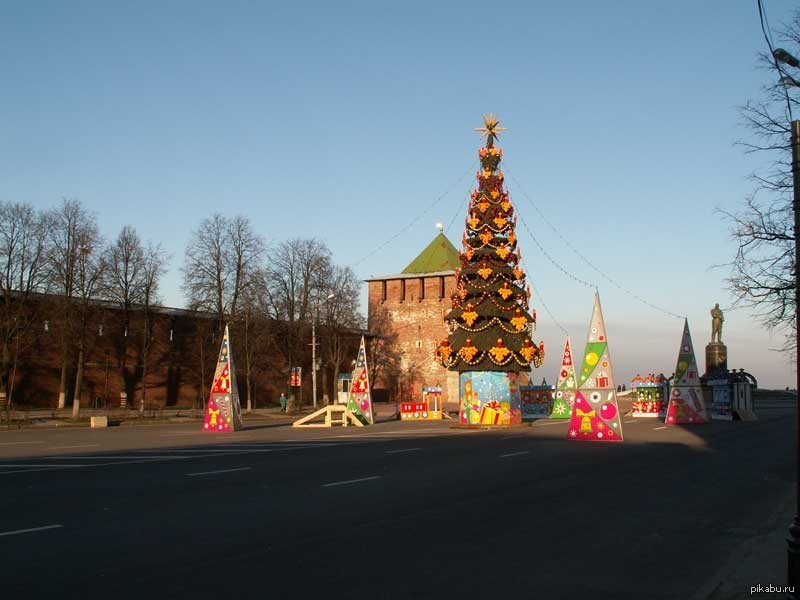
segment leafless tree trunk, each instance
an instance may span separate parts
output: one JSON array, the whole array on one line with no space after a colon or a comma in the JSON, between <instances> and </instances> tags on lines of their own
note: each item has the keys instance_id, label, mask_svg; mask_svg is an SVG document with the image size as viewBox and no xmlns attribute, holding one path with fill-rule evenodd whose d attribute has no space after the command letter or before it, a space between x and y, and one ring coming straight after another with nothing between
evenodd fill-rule
<instances>
[{"instance_id":1,"label":"leafless tree trunk","mask_svg":"<svg viewBox=\"0 0 800 600\"><path fill-rule=\"evenodd\" d=\"M76 327L74 299L78 284L79 266L86 247L94 249L99 239L99 234L95 216L86 210L79 201L63 199L61 206L49 212L50 227L48 231L48 248L47 259L48 281L51 290L59 295L61 299L56 309L61 347L61 370L58 408L65 408L67 394L67 376L72 346L71 340Z\"/></svg>"},{"instance_id":2,"label":"leafless tree trunk","mask_svg":"<svg viewBox=\"0 0 800 600\"><path fill-rule=\"evenodd\" d=\"M151 306L157 301L160 282L166 267L167 254L159 244L148 243L143 254L142 300L144 317L141 352L142 372L142 383L141 400L139 404L140 415L144 413L146 400L147 382L150 352L152 347L152 323Z\"/></svg>"},{"instance_id":3,"label":"leafless tree trunk","mask_svg":"<svg viewBox=\"0 0 800 600\"><path fill-rule=\"evenodd\" d=\"M78 350L78 359L73 400L72 418L79 418L84 369L87 346L87 329L90 312L90 304L95 295L105 269L105 259L98 251L101 241L96 229L82 231L79 236L79 251L76 266L75 289L79 304L79 320L77 340Z\"/></svg>"}]
</instances>

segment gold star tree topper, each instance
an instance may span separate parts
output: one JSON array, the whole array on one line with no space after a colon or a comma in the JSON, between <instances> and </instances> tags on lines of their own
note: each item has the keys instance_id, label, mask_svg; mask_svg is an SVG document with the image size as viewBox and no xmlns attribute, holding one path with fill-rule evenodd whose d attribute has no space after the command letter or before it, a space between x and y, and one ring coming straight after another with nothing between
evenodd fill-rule
<instances>
[{"instance_id":1,"label":"gold star tree topper","mask_svg":"<svg viewBox=\"0 0 800 600\"><path fill-rule=\"evenodd\" d=\"M494 139L499 137L499 132L507 130L507 128L499 126L499 119L494 115L490 113L489 116L483 115L484 127L473 129L477 131L481 132L481 137L487 136L487 148L493 147Z\"/></svg>"}]
</instances>

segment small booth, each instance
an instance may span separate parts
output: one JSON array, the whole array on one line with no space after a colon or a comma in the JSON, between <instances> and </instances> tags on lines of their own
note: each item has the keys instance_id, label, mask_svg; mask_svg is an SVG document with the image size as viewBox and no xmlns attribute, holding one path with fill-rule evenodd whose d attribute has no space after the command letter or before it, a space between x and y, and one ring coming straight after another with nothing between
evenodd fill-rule
<instances>
[{"instance_id":1,"label":"small booth","mask_svg":"<svg viewBox=\"0 0 800 600\"><path fill-rule=\"evenodd\" d=\"M544 384L542 385L524 385L520 386L522 421L527 422L548 418L551 412L555 393L555 386Z\"/></svg>"},{"instance_id":2,"label":"small booth","mask_svg":"<svg viewBox=\"0 0 800 600\"><path fill-rule=\"evenodd\" d=\"M711 414L712 420L733 421L731 390L731 385L727 378L706 379L705 385L711 392Z\"/></svg>"},{"instance_id":3,"label":"small booth","mask_svg":"<svg viewBox=\"0 0 800 600\"><path fill-rule=\"evenodd\" d=\"M705 389L710 391L711 400L711 415L713 420L733 421L734 419L749 420L757 419L754 410L752 392L757 383L754 377L742 369L738 371L734 369L727 373L718 371L705 380L704 385Z\"/></svg>"},{"instance_id":4,"label":"small booth","mask_svg":"<svg viewBox=\"0 0 800 600\"><path fill-rule=\"evenodd\" d=\"M353 377L352 373L339 373L337 384L337 404L347 404L349 400L350 390Z\"/></svg>"},{"instance_id":5,"label":"small booth","mask_svg":"<svg viewBox=\"0 0 800 600\"><path fill-rule=\"evenodd\" d=\"M432 387L423 387L422 398L422 402L404 401L400 403L400 420L440 420L443 418L442 407L442 396L443 390L439 385Z\"/></svg>"},{"instance_id":6,"label":"small booth","mask_svg":"<svg viewBox=\"0 0 800 600\"><path fill-rule=\"evenodd\" d=\"M662 375L649 374L645 377L638 375L631 380L634 397L632 404L632 417L641 417L662 418L666 417L667 401L669 397L669 384L666 378Z\"/></svg>"}]
</instances>

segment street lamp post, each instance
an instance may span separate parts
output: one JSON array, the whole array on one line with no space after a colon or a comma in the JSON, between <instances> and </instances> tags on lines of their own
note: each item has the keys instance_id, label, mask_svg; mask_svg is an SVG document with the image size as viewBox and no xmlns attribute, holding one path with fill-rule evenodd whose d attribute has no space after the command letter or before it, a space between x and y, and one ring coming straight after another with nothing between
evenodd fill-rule
<instances>
[{"instance_id":1,"label":"street lamp post","mask_svg":"<svg viewBox=\"0 0 800 600\"><path fill-rule=\"evenodd\" d=\"M787 597L792 598L800 598L798 590L800 586L800 344L797 337L800 332L800 269L797 262L800 257L800 120L791 120L791 134L793 197L792 207L793 213L795 300L795 358L796 380L796 447L795 451L796 471L796 496L795 517L789 529L787 556L787 585L792 591ZM800 61L782 48L777 48L772 52L776 63L784 63L796 68L800 66ZM783 84L797 86L799 82L790 76L780 78Z\"/></svg>"},{"instance_id":2,"label":"street lamp post","mask_svg":"<svg viewBox=\"0 0 800 600\"><path fill-rule=\"evenodd\" d=\"M316 306L317 310L312 320L312 340L311 344L312 348L312 393L313 409L317 410L317 379L316 336L316 322L319 317L320 302L318 301ZM334 298L335 294L331 293L325 298L325 303Z\"/></svg>"}]
</instances>

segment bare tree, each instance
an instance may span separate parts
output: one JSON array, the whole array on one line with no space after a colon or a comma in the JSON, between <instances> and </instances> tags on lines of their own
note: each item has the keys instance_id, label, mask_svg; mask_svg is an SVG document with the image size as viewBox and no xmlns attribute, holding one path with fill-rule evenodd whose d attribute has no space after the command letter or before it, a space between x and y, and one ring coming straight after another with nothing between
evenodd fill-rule
<instances>
[{"instance_id":1,"label":"bare tree","mask_svg":"<svg viewBox=\"0 0 800 600\"><path fill-rule=\"evenodd\" d=\"M727 282L739 305L750 308L766 327L784 332L787 340L783 350L794 350L796 337L794 333L796 308L794 295L795 269L792 193L793 188L791 166L790 125L793 109L800 110L798 82L786 72L786 67L769 54L761 54L759 63L768 71L770 82L764 89L761 100L749 102L739 109L743 122L752 135L740 143L748 153L760 153L770 157L767 166L751 175L756 187L741 211L720 211L730 223L732 238L737 245L735 257L728 265L730 272ZM796 54L800 46L800 10L791 22L779 32L778 38Z\"/></svg>"},{"instance_id":2,"label":"bare tree","mask_svg":"<svg viewBox=\"0 0 800 600\"><path fill-rule=\"evenodd\" d=\"M48 231L48 218L28 204L14 203L0 203L0 293L2 297L2 310L0 314L0 342L2 346L0 382L3 395L7 399L6 408L11 406L14 381L21 340L28 328L33 314L31 295L43 288L45 272L45 254Z\"/></svg>"},{"instance_id":3,"label":"bare tree","mask_svg":"<svg viewBox=\"0 0 800 600\"><path fill-rule=\"evenodd\" d=\"M221 333L227 317L235 317L240 299L244 291L251 284L259 269L265 246L263 238L254 232L250 220L242 216L230 218L218 213L204 220L193 233L185 252L185 260L183 270L183 288L192 309L213 312L218 315L218 327Z\"/></svg>"},{"instance_id":4,"label":"bare tree","mask_svg":"<svg viewBox=\"0 0 800 600\"><path fill-rule=\"evenodd\" d=\"M82 311L78 310L75 301L76 293L92 292L95 283L89 274L87 262L96 248L100 238L95 215L87 210L78 200L70 200L64 199L60 206L49 212L47 267L48 285L50 290L59 296L55 316L59 326L61 372L58 404L58 408L65 408L67 393L67 378L71 352L73 348L72 341L77 324L76 319Z\"/></svg>"},{"instance_id":5,"label":"bare tree","mask_svg":"<svg viewBox=\"0 0 800 600\"><path fill-rule=\"evenodd\" d=\"M352 331L363 326L363 319L359 312L359 296L361 284L351 267L335 266L330 269L321 294L322 302L321 322L323 326L319 336L324 364L332 369L332 383L335 388L342 363L347 361L348 355L353 354L358 344L359 333ZM328 370L323 369L323 393L332 393L331 398L335 398L336 391L329 386L324 377Z\"/></svg>"},{"instance_id":6,"label":"bare tree","mask_svg":"<svg viewBox=\"0 0 800 600\"><path fill-rule=\"evenodd\" d=\"M103 280L102 291L105 298L117 304L122 312L122 319L114 338L120 372L120 387L125 398L132 397L133 376L128 371L128 356L131 325L131 315L134 305L141 303L144 290L144 252L139 235L132 226L125 226L114 241L107 246L105 253L106 268Z\"/></svg>"},{"instance_id":7,"label":"bare tree","mask_svg":"<svg viewBox=\"0 0 800 600\"><path fill-rule=\"evenodd\" d=\"M243 350L242 354L244 361L240 366L244 367L246 400L246 412L251 412L255 402L253 379L264 363L274 363L274 356L270 356L270 352L274 350L274 339L272 323L269 312L268 297L266 286L266 274L262 271L253 277L251 284L244 290L240 299L240 305L234 325L237 333L235 341L236 345Z\"/></svg>"},{"instance_id":8,"label":"bare tree","mask_svg":"<svg viewBox=\"0 0 800 600\"><path fill-rule=\"evenodd\" d=\"M281 243L271 252L270 269L268 280L269 293L272 309L277 319L281 320L285 329L285 335L279 349L285 359L287 370L307 356L304 345L304 332L308 330L312 309L311 305L312 299L319 296L325 288L325 283L331 268L331 253L325 244L319 240L295 238ZM298 404L302 404L302 398L298 398Z\"/></svg>"},{"instance_id":9,"label":"bare tree","mask_svg":"<svg viewBox=\"0 0 800 600\"><path fill-rule=\"evenodd\" d=\"M143 250L141 290L141 301L143 313L143 324L141 350L142 380L141 400L139 404L140 413L144 413L146 400L147 380L149 368L149 359L152 347L152 318L151 309L154 303L158 302L158 292L161 279L165 271L168 255L159 244L148 243Z\"/></svg>"},{"instance_id":10,"label":"bare tree","mask_svg":"<svg viewBox=\"0 0 800 600\"><path fill-rule=\"evenodd\" d=\"M402 361L398 343L398 335L387 309L380 306L372 306L368 316L368 326L372 337L367 348L368 362L371 370L370 381L373 387L380 381L394 392L398 386L402 370L401 365Z\"/></svg>"},{"instance_id":11,"label":"bare tree","mask_svg":"<svg viewBox=\"0 0 800 600\"><path fill-rule=\"evenodd\" d=\"M75 275L75 293L78 305L77 333L76 338L78 354L73 401L72 418L78 418L80 411L80 406L88 338L87 333L87 328L91 305L102 279L106 265L105 258L100 251L102 241L96 228L86 228L78 233L78 252Z\"/></svg>"}]
</instances>

